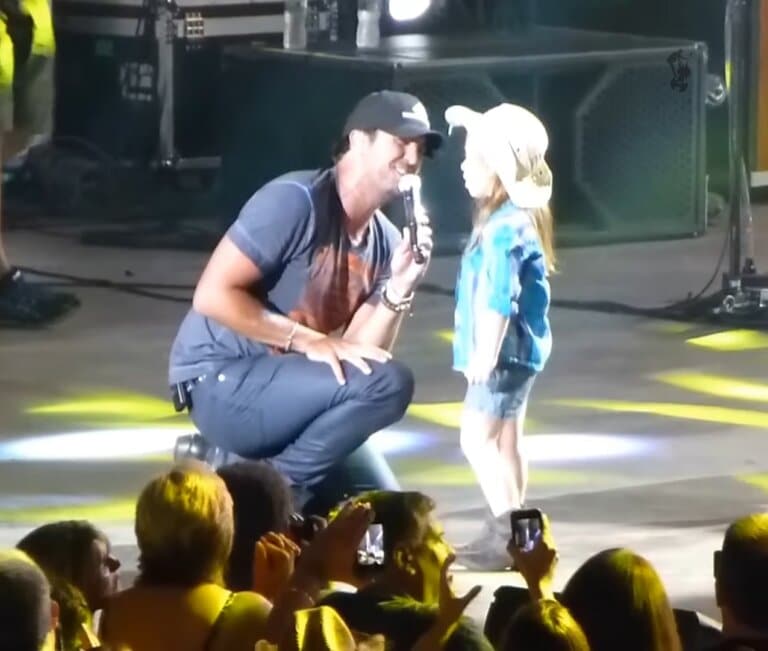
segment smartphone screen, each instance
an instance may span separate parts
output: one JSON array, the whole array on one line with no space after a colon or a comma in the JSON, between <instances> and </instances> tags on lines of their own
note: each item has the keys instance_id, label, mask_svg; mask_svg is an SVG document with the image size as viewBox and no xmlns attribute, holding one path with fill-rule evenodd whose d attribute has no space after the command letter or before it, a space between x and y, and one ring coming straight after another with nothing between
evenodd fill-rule
<instances>
[{"instance_id":1,"label":"smartphone screen","mask_svg":"<svg viewBox=\"0 0 768 651\"><path fill-rule=\"evenodd\" d=\"M543 527L542 514L540 510L536 509L528 509L524 510L512 511L510 516L513 544L524 551L530 551L541 536Z\"/></svg>"},{"instance_id":2,"label":"smartphone screen","mask_svg":"<svg viewBox=\"0 0 768 651\"><path fill-rule=\"evenodd\" d=\"M385 559L383 535L383 525L375 523L369 526L360 543L357 550L357 565L367 568L373 568L383 566Z\"/></svg>"}]
</instances>

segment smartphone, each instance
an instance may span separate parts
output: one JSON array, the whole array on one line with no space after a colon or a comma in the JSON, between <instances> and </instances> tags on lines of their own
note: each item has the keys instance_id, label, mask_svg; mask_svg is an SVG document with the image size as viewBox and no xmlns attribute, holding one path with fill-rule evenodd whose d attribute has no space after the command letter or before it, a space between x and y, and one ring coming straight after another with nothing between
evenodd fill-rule
<instances>
[{"instance_id":1,"label":"smartphone","mask_svg":"<svg viewBox=\"0 0 768 651\"><path fill-rule=\"evenodd\" d=\"M513 510L510 514L510 520L512 535L512 542L514 546L525 551L530 551L541 536L543 531L543 517L542 512L538 509L524 509L520 510Z\"/></svg>"},{"instance_id":2,"label":"smartphone","mask_svg":"<svg viewBox=\"0 0 768 651\"><path fill-rule=\"evenodd\" d=\"M357 565L362 568L369 569L382 568L385 562L384 541L383 536L384 536L382 524L374 523L369 526L360 543L357 550Z\"/></svg>"},{"instance_id":3,"label":"smartphone","mask_svg":"<svg viewBox=\"0 0 768 651\"><path fill-rule=\"evenodd\" d=\"M292 540L298 544L311 542L314 536L315 532L314 524L310 518L305 518L298 513L292 513L289 519L289 535Z\"/></svg>"}]
</instances>

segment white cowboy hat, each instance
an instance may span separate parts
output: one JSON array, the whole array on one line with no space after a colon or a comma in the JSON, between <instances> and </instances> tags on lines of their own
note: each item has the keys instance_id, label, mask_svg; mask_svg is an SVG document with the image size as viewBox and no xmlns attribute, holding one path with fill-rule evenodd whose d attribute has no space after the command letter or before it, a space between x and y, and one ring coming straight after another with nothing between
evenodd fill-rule
<instances>
[{"instance_id":1,"label":"white cowboy hat","mask_svg":"<svg viewBox=\"0 0 768 651\"><path fill-rule=\"evenodd\" d=\"M482 113L458 105L450 106L445 113L445 118L450 128L463 127L478 141L482 154L491 168L498 176L513 203L520 208L538 208L546 205L552 196L552 173L544 158L548 145L548 134L543 124L533 113L518 105L502 103Z\"/></svg>"}]
</instances>

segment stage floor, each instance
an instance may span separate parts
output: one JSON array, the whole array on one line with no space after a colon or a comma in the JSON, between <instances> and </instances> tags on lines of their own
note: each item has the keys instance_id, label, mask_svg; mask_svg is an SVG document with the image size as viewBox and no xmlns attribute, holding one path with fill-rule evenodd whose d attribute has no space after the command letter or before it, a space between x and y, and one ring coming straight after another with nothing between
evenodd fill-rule
<instances>
[{"instance_id":1,"label":"stage floor","mask_svg":"<svg viewBox=\"0 0 768 651\"><path fill-rule=\"evenodd\" d=\"M627 545L648 557L661 572L675 604L717 615L712 593L712 555L729 520L768 505L768 333L710 324L681 323L624 314L555 307L552 313L555 343L552 362L536 383L530 406L527 443L532 466L529 502L549 513L561 553L558 586L589 555L603 548ZM63 322L43 331L0 329L0 545L13 545L29 527L54 518L87 517L99 523L110 535L130 572L136 563L131 514L136 493L149 477L168 465L171 442L188 424L173 414L167 402L166 363L168 349L206 255L191 252L106 248L80 245L75 228L59 227L37 232L17 230L8 238L14 259L34 268L123 284L121 288L79 286L83 307ZM413 366L417 381L415 402L405 421L377 437L404 487L424 490L435 498L450 539L458 543L472 537L482 512L482 500L457 446L457 424L464 381L450 370L451 291L457 265L455 256L435 259L427 282L444 290L418 294L412 318L405 324L395 353ZM563 250L560 273L552 281L556 300L619 301L637 306L656 306L698 291L713 273L723 241L722 225L699 239ZM471 613L481 618L497 585L520 582L516 575L456 573L459 586L478 581L486 586ZM758 265L768 271L768 205L754 206ZM153 290L176 300L163 300L126 291L125 283L171 285Z\"/></svg>"}]
</instances>

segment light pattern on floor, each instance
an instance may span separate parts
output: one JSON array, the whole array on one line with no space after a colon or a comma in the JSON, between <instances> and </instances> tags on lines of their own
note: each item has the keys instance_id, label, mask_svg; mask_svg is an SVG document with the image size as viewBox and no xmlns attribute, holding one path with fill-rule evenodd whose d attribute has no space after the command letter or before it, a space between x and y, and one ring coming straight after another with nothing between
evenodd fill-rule
<instances>
[{"instance_id":1,"label":"light pattern on floor","mask_svg":"<svg viewBox=\"0 0 768 651\"><path fill-rule=\"evenodd\" d=\"M729 377L711 374L691 372L670 372L656 375L655 379L663 383L682 388L690 391L712 395L724 398L745 401L768 402L768 384L749 381L735 377Z\"/></svg>"},{"instance_id":2,"label":"light pattern on floor","mask_svg":"<svg viewBox=\"0 0 768 651\"><path fill-rule=\"evenodd\" d=\"M27 414L36 415L91 417L95 416L111 418L113 422L117 420L124 422L144 422L172 418L179 418L185 421L189 421L188 416L177 414L174 410L169 400L163 400L150 395L119 392L121 393L90 393L68 400L62 400L33 406L26 409Z\"/></svg>"},{"instance_id":3,"label":"light pattern on floor","mask_svg":"<svg viewBox=\"0 0 768 651\"><path fill-rule=\"evenodd\" d=\"M768 413L757 411L746 410L715 406L680 403L640 402L608 400L572 399L548 400L547 404L559 406L612 412L649 414L664 417L759 428L768 429Z\"/></svg>"},{"instance_id":4,"label":"light pattern on floor","mask_svg":"<svg viewBox=\"0 0 768 651\"><path fill-rule=\"evenodd\" d=\"M768 334L759 331L743 329L734 329L715 333L703 336L691 338L687 340L689 344L702 347L721 352L732 352L768 349Z\"/></svg>"}]
</instances>

